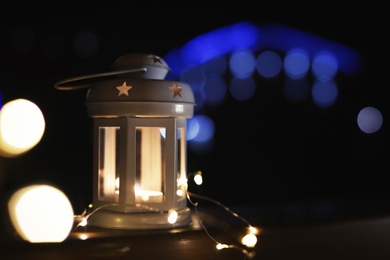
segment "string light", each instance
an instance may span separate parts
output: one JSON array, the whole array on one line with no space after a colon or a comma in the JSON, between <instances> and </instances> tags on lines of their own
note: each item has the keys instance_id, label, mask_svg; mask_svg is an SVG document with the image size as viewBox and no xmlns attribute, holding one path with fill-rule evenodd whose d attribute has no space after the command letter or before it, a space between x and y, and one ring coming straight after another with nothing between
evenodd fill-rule
<instances>
[{"instance_id":1,"label":"string light","mask_svg":"<svg viewBox=\"0 0 390 260\"><path fill-rule=\"evenodd\" d=\"M110 206L114 206L118 204L107 204L100 206L95 209L88 214L87 215L87 211L85 209L81 215L75 215L74 218L75 221L78 222L78 223L75 228L76 229L78 228L76 227L83 226L83 227L86 226L88 223L88 218L92 215L97 211L105 207ZM90 203L89 207L91 208L92 206Z\"/></svg>"},{"instance_id":2,"label":"string light","mask_svg":"<svg viewBox=\"0 0 390 260\"><path fill-rule=\"evenodd\" d=\"M220 250L225 249L236 249L240 251L248 258L252 258L256 255L255 251L248 251L244 248L234 245L221 243L216 240L208 231L199 215L198 210L198 202L193 202L192 197L205 200L210 202L222 208L233 216L237 218L243 222L248 226L248 232L241 240L242 244L249 248L253 248L257 243L257 239L256 234L258 234L258 230L254 227L245 219L220 202L205 196L202 196L191 192L187 190L187 199L194 207L196 215L201 226L206 233L212 241L216 242L216 249ZM200 185L203 183L202 172L197 170L193 177L194 182L198 185ZM188 176L191 177L191 174Z\"/></svg>"},{"instance_id":3,"label":"string light","mask_svg":"<svg viewBox=\"0 0 390 260\"><path fill-rule=\"evenodd\" d=\"M105 207L112 206L117 206L120 204L116 203L112 203L110 204L105 204L101 206L96 208L89 213L87 215L87 210L84 210L82 214L78 215L74 215L74 221L79 223L75 226L75 230L76 229L80 226L86 226L88 223L88 218L92 216L93 214L102 209ZM146 209L152 212L158 212L163 214L167 214L168 223L173 224L177 221L178 215L176 211L172 209L167 212L162 210L141 204L136 204L135 206L137 207ZM91 208L94 206L90 203L89 208Z\"/></svg>"},{"instance_id":4,"label":"string light","mask_svg":"<svg viewBox=\"0 0 390 260\"><path fill-rule=\"evenodd\" d=\"M208 197L203 196L187 191L187 198L190 203L194 206L195 212L200 224L210 239L216 243L216 248L218 250L231 248L232 249L236 249L240 251L249 259L255 257L255 251L248 251L244 248L240 247L236 245L226 244L218 242L208 231L201 219L198 212L198 202L193 202L190 196L197 198L209 201L221 207L235 217L241 220L248 225L248 229L249 233L241 240L244 245L248 247L254 247L257 242L257 237L254 235L257 233L257 229L250 225L248 221L243 218L226 206L219 202Z\"/></svg>"},{"instance_id":5,"label":"string light","mask_svg":"<svg viewBox=\"0 0 390 260\"><path fill-rule=\"evenodd\" d=\"M188 191L188 185L186 185L186 193L188 201L194 206L196 216L202 228L208 236L216 245L216 250L229 249L235 249L240 251L244 254L246 259L252 259L256 255L256 251L249 251L246 248L252 248L257 244L257 239L258 229L254 227L245 219L220 202L215 200L208 197L197 194ZM208 201L222 208L236 218L240 220L247 225L247 232L240 241L246 247L244 248L236 245L222 243L216 240L210 233L204 224L200 216L199 217L198 207L199 203L193 201L191 197ZM88 214L86 210L80 215L75 215L75 219L78 223L76 226L76 228L80 226L86 226L88 218L93 214L99 210L105 207L119 205L114 203L112 204L106 204L99 207L95 209ZM167 212L154 208L140 204L135 205L155 212L167 213L168 223L174 224L178 217L178 213L172 209ZM202 172L198 171L194 174L194 181L197 185L201 185L203 183ZM90 209L93 206L90 204Z\"/></svg>"},{"instance_id":6,"label":"string light","mask_svg":"<svg viewBox=\"0 0 390 260\"><path fill-rule=\"evenodd\" d=\"M168 215L168 221L171 225L172 224L176 223L178 217L178 213L174 210L169 210Z\"/></svg>"}]
</instances>

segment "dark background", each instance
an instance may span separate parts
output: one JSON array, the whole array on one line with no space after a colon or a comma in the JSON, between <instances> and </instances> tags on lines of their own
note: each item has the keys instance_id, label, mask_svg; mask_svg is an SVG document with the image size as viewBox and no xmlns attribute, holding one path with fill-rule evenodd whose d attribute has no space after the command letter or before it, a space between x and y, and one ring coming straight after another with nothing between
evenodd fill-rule
<instances>
[{"instance_id":1,"label":"dark background","mask_svg":"<svg viewBox=\"0 0 390 260\"><path fill-rule=\"evenodd\" d=\"M4 102L19 98L26 98L36 103L43 111L46 122L46 129L42 140L34 149L19 157L10 159L0 158L0 190L5 198L16 188L30 183L45 182L58 186L69 196L78 214L92 201L92 121L88 116L84 105L86 90L60 91L53 88L54 83L67 77L107 71L114 61L123 54L137 52L153 53L162 57L172 49L183 45L198 35L242 21L248 21L259 25L275 23L311 33L357 50L363 57L363 69L356 75L342 75L339 80L342 99L335 107L323 110L308 102L299 106L293 106L284 100L283 95L270 97L258 95L246 102L238 102L229 97L219 107L206 107L204 113L212 118L216 124L214 149L209 153L201 155L188 151L188 172L202 170L205 184L201 189L191 184L189 188L194 192L209 196L228 205L256 205L260 207L272 205L289 205L293 203L326 203L331 207L340 203L348 210L352 208L360 214L388 210L388 146L385 142L387 118L385 107L385 91L388 85L388 18L384 14L386 7L365 3L361 4L342 5L329 2L286 4L282 2L234 5L209 6L205 3L185 2L179 5L171 5L164 2L143 4L127 1L102 4L61 3L12 5L1 9L0 32L0 88ZM74 35L85 26L96 32L100 41L99 51L93 57L82 58L73 53L72 42ZM356 117L359 110L369 104L381 110L384 118L382 129L377 133L370 135L360 132L356 124ZM16 53L9 44L9 35L18 26L29 27L35 34L35 43L30 52ZM58 58L45 58L39 46L45 36L56 32L65 38L65 52ZM272 83L278 89L281 79Z\"/></svg>"}]
</instances>

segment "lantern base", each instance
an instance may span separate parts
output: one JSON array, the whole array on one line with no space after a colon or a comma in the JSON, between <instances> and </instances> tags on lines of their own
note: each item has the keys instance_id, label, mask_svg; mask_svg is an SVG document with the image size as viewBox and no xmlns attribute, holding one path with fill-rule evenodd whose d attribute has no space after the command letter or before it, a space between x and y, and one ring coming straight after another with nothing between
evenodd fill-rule
<instances>
[{"instance_id":1,"label":"lantern base","mask_svg":"<svg viewBox=\"0 0 390 260\"><path fill-rule=\"evenodd\" d=\"M117 229L140 230L165 229L169 229L183 227L188 225L192 223L191 214L191 210L188 208L184 208L184 209L177 211L178 215L177 220L174 224L168 223L168 214L166 213L149 212L131 213L126 213L107 210L102 209L97 211L88 218L88 225L104 228Z\"/></svg>"}]
</instances>

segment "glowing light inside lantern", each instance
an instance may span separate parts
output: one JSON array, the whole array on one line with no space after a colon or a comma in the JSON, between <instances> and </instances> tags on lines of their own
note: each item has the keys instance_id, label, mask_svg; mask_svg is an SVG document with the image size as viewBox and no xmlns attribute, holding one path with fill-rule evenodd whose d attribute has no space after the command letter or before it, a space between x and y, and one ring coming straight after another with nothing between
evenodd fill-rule
<instances>
[{"instance_id":1,"label":"glowing light inside lantern","mask_svg":"<svg viewBox=\"0 0 390 260\"><path fill-rule=\"evenodd\" d=\"M117 139L116 134L119 128L117 127L105 127L100 129L105 134L102 134L103 139L102 142L104 145L104 150L103 163L104 167L101 170L102 175L104 176L103 189L103 193L107 196L114 196L113 193L118 194L119 192L119 178L116 178L116 146Z\"/></svg>"},{"instance_id":2,"label":"glowing light inside lantern","mask_svg":"<svg viewBox=\"0 0 390 260\"><path fill-rule=\"evenodd\" d=\"M136 184L135 187L135 193L136 197L140 198L144 201L148 201L152 198L154 197L154 198L158 197L161 198L163 194L163 193L159 191L149 190L144 190L140 188L138 184ZM116 178L115 185L115 194L119 194L119 186L120 182L119 178Z\"/></svg>"},{"instance_id":3,"label":"glowing light inside lantern","mask_svg":"<svg viewBox=\"0 0 390 260\"><path fill-rule=\"evenodd\" d=\"M151 127L137 127L138 133L141 137L140 147L141 151L140 174L139 179L140 187L136 186L136 196L141 196L144 201L148 201L150 196L158 196L163 194L160 192L162 180L162 174L161 169L164 162L162 150L163 142L161 141L165 139L165 128ZM164 135L160 134L164 132Z\"/></svg>"},{"instance_id":4,"label":"glowing light inside lantern","mask_svg":"<svg viewBox=\"0 0 390 260\"><path fill-rule=\"evenodd\" d=\"M71 204L65 194L53 187L48 185L31 185L18 190L12 196L8 204L8 207L11 220L17 232L23 239L32 243L61 242L67 238L73 225L74 216Z\"/></svg>"},{"instance_id":5,"label":"glowing light inside lantern","mask_svg":"<svg viewBox=\"0 0 390 260\"><path fill-rule=\"evenodd\" d=\"M183 171L184 173L180 175L180 176L177 181L177 188L178 188L176 192L177 196L181 197L186 194L185 193L185 192L187 189L188 185L188 181L186 177L185 171Z\"/></svg>"},{"instance_id":6,"label":"glowing light inside lantern","mask_svg":"<svg viewBox=\"0 0 390 260\"><path fill-rule=\"evenodd\" d=\"M43 135L45 127L45 121L42 113L39 107L31 101L24 99L16 99L5 104L0 111L0 154L5 157L12 157L17 156L33 148L41 139Z\"/></svg>"},{"instance_id":7,"label":"glowing light inside lantern","mask_svg":"<svg viewBox=\"0 0 390 260\"><path fill-rule=\"evenodd\" d=\"M144 190L140 188L138 184L136 184L135 187L135 193L136 197L140 198L144 201L153 201L162 197L163 193L159 191L149 190Z\"/></svg>"},{"instance_id":8,"label":"glowing light inside lantern","mask_svg":"<svg viewBox=\"0 0 390 260\"><path fill-rule=\"evenodd\" d=\"M115 194L119 194L120 180L118 176L115 181Z\"/></svg>"}]
</instances>

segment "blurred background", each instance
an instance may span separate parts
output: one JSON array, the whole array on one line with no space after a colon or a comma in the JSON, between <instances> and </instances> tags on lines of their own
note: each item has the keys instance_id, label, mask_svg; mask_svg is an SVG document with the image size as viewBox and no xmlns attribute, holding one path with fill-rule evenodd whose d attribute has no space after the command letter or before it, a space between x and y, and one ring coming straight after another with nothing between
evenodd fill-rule
<instances>
[{"instance_id":1,"label":"blurred background","mask_svg":"<svg viewBox=\"0 0 390 260\"><path fill-rule=\"evenodd\" d=\"M341 8L338 4L326 3L311 5L303 4L261 3L255 6L244 3L210 7L205 4L193 3L179 5L131 3L127 0L111 4L87 4L51 3L43 5L27 4L2 8L0 30L0 105L20 97L32 101L41 109L46 123L44 133L39 143L25 154L11 158L0 157L0 193L5 202L8 195L17 188L32 183L48 183L59 187L71 200L75 213L81 213L92 200L92 119L88 117L85 105L86 89L63 91L54 88L55 83L66 78L109 71L111 66L121 55L140 52L156 54L165 60L171 68L167 78L189 83L193 90L197 104L194 117L188 120L188 141L187 166L189 174L202 170L204 184L200 187L189 183L189 190L210 197L227 205L256 205L259 211L277 220L297 216L303 218L313 215L331 217L346 213L359 215L388 213L388 146L385 140L386 124L385 94L388 84L387 62L388 58L387 19L381 6L354 5ZM283 209L277 215L266 210L274 207Z\"/></svg>"}]
</instances>

